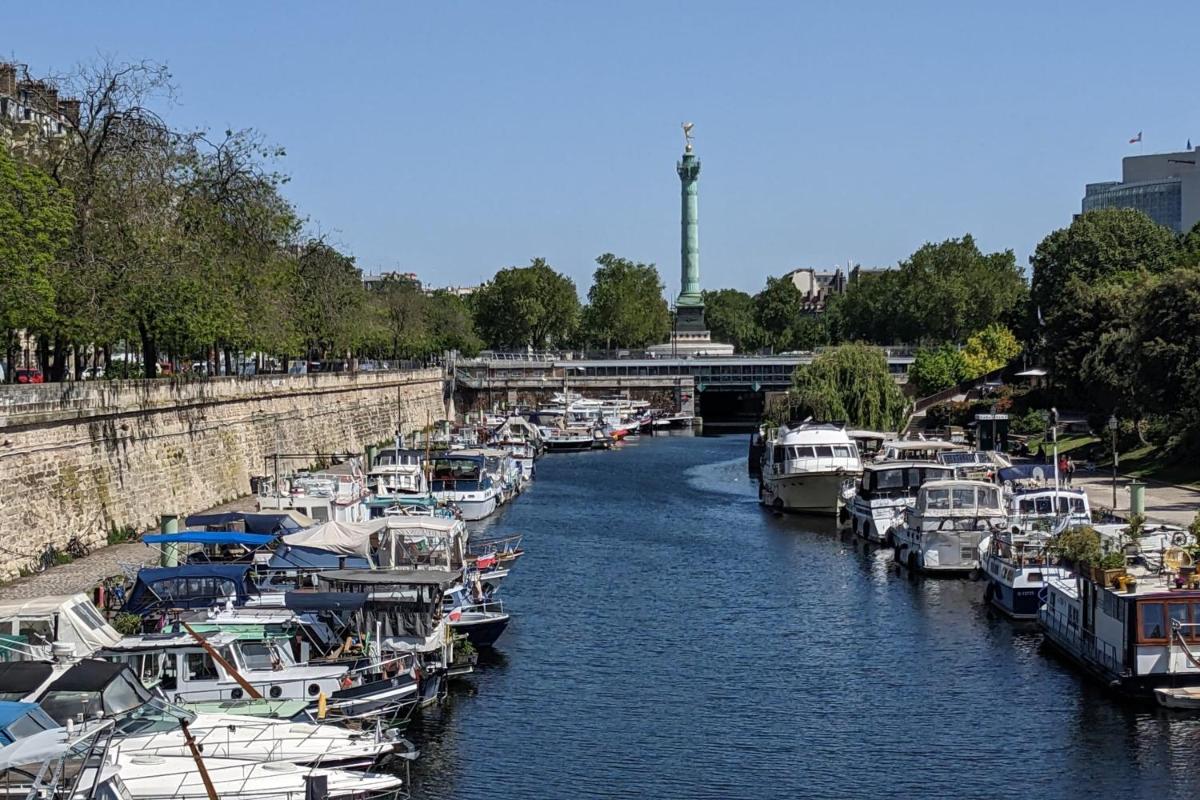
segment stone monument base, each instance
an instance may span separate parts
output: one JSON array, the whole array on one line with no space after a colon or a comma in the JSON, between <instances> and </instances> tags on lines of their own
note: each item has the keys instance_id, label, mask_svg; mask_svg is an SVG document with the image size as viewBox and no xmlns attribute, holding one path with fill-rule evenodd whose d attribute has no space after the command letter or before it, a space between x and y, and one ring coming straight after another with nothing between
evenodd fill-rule
<instances>
[{"instance_id":1,"label":"stone monument base","mask_svg":"<svg viewBox=\"0 0 1200 800\"><path fill-rule=\"evenodd\" d=\"M655 357L661 358L697 356L732 356L734 352L734 346L730 344L711 341L710 331L681 331L673 332L670 342L649 346L646 350Z\"/></svg>"}]
</instances>

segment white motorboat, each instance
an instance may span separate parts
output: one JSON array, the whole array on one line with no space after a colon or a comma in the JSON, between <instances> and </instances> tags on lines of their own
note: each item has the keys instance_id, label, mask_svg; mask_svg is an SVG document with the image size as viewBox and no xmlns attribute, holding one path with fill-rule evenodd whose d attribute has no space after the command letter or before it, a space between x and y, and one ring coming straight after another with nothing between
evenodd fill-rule
<instances>
[{"instance_id":1,"label":"white motorboat","mask_svg":"<svg viewBox=\"0 0 1200 800\"><path fill-rule=\"evenodd\" d=\"M443 452L434 458L430 486L433 496L439 500L453 505L461 514L463 519L469 521L484 519L495 511L500 501L501 488L496 484L486 468L486 460L483 454L465 450Z\"/></svg>"},{"instance_id":2,"label":"white motorboat","mask_svg":"<svg viewBox=\"0 0 1200 800\"><path fill-rule=\"evenodd\" d=\"M971 572L980 569L980 542L987 536L1004 527L1007 517L1000 496L1000 487L986 482L966 480L929 481L920 488L914 507L907 514L906 523L894 531L895 560L913 570L939 574Z\"/></svg>"},{"instance_id":3,"label":"white motorboat","mask_svg":"<svg viewBox=\"0 0 1200 800\"><path fill-rule=\"evenodd\" d=\"M903 525L907 509L912 505L921 486L930 480L943 480L953 477L953 469L933 462L896 461L865 465L857 490L846 506L853 532L866 540L890 546L894 545L894 531Z\"/></svg>"},{"instance_id":4,"label":"white motorboat","mask_svg":"<svg viewBox=\"0 0 1200 800\"><path fill-rule=\"evenodd\" d=\"M764 443L763 461L759 495L762 503L778 510L836 514L842 502L843 483L859 478L862 467L856 446L847 433L843 423L805 421L780 427Z\"/></svg>"}]
</instances>

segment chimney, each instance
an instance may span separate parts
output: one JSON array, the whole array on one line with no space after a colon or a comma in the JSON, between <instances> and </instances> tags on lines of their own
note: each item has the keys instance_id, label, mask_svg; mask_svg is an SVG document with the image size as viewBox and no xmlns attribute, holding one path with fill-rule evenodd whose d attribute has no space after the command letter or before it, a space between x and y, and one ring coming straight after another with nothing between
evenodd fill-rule
<instances>
[{"instance_id":1,"label":"chimney","mask_svg":"<svg viewBox=\"0 0 1200 800\"><path fill-rule=\"evenodd\" d=\"M16 91L16 84L17 68L15 64L0 62L0 96L15 97Z\"/></svg>"},{"instance_id":2,"label":"chimney","mask_svg":"<svg viewBox=\"0 0 1200 800\"><path fill-rule=\"evenodd\" d=\"M80 120L80 100L72 98L58 100L58 110L60 115L78 125Z\"/></svg>"}]
</instances>

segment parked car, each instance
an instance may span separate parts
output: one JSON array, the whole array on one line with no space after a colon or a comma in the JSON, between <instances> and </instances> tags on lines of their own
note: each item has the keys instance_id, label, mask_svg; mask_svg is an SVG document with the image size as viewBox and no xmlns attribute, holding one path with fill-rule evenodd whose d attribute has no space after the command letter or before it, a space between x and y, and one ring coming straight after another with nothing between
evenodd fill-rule
<instances>
[{"instance_id":1,"label":"parked car","mask_svg":"<svg viewBox=\"0 0 1200 800\"><path fill-rule=\"evenodd\" d=\"M21 384L39 384L44 383L45 379L41 370L35 369L18 369L14 371L15 382Z\"/></svg>"}]
</instances>

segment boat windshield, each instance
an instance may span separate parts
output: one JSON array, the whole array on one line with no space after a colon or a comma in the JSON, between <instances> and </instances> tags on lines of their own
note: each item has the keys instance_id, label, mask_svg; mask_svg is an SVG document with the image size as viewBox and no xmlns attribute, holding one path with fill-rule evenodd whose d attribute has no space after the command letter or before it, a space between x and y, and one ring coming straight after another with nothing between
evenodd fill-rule
<instances>
[{"instance_id":1,"label":"boat windshield","mask_svg":"<svg viewBox=\"0 0 1200 800\"><path fill-rule=\"evenodd\" d=\"M67 719L90 719L98 717L122 715L134 710L151 700L151 696L145 688L131 678L132 672L126 669L100 690L50 690L39 702L43 709L60 724L65 724Z\"/></svg>"},{"instance_id":2,"label":"boat windshield","mask_svg":"<svg viewBox=\"0 0 1200 800\"><path fill-rule=\"evenodd\" d=\"M438 481L457 481L462 480L475 481L480 479L481 465L479 461L468 459L437 459L434 463L433 478Z\"/></svg>"},{"instance_id":3,"label":"boat windshield","mask_svg":"<svg viewBox=\"0 0 1200 800\"><path fill-rule=\"evenodd\" d=\"M924 493L921 511L943 512L960 511L966 512L985 511L1000 511L998 488L978 486L941 486L928 488Z\"/></svg>"},{"instance_id":4,"label":"boat windshield","mask_svg":"<svg viewBox=\"0 0 1200 800\"><path fill-rule=\"evenodd\" d=\"M1083 498L1075 496L1058 496L1057 501L1057 510L1055 510L1055 498L1052 495L1025 497L1019 497L1017 511L1021 516L1048 516L1072 514L1085 514L1086 510Z\"/></svg>"}]
</instances>

